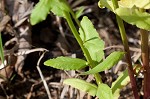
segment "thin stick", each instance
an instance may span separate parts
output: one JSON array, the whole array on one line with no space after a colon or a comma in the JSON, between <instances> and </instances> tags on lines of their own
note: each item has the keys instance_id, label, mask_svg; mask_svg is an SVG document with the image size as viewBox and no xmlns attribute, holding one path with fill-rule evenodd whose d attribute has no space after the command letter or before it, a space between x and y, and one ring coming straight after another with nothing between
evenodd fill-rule
<instances>
[{"instance_id":1,"label":"thin stick","mask_svg":"<svg viewBox=\"0 0 150 99\"><path fill-rule=\"evenodd\" d=\"M108 50L117 48L118 49L124 49L124 46L120 45L115 45L106 47L105 48L104 50ZM129 50L135 52L141 52L141 49L140 48L130 47L129 46Z\"/></svg>"},{"instance_id":2,"label":"thin stick","mask_svg":"<svg viewBox=\"0 0 150 99\"><path fill-rule=\"evenodd\" d=\"M44 85L46 91L49 99L52 99L48 86L45 80L41 70L39 66L40 63L42 58L44 57L45 51L40 57L37 63L37 66L36 67L40 75L42 81Z\"/></svg>"}]
</instances>

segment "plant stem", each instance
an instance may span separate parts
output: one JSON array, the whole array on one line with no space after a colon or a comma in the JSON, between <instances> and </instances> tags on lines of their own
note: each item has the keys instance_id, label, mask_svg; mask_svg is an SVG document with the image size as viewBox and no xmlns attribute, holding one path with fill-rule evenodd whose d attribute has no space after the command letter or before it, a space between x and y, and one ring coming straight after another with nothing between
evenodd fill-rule
<instances>
[{"instance_id":1,"label":"plant stem","mask_svg":"<svg viewBox=\"0 0 150 99\"><path fill-rule=\"evenodd\" d=\"M149 51L148 47L149 49L148 44L148 38L149 34L148 36L148 31L142 29L140 30L141 36L141 43L142 57L144 72L144 88L143 86L144 90L144 99L148 99L150 96L150 84L149 86L150 78L150 74L149 59Z\"/></svg>"},{"instance_id":2,"label":"plant stem","mask_svg":"<svg viewBox=\"0 0 150 99\"><path fill-rule=\"evenodd\" d=\"M85 36L85 32L81 25L80 24L79 20L77 19L72 9L71 8L71 12L70 12L75 21L78 26L79 27L80 27L83 32L84 38ZM83 41L84 43L85 41L85 37Z\"/></svg>"},{"instance_id":3,"label":"plant stem","mask_svg":"<svg viewBox=\"0 0 150 99\"><path fill-rule=\"evenodd\" d=\"M72 16L79 28L80 27L82 29L84 37L85 37L85 33L81 25L80 26L80 22L76 17L74 12L67 2L66 2L69 7L71 16ZM83 39L83 41L84 41L84 40Z\"/></svg>"},{"instance_id":4,"label":"plant stem","mask_svg":"<svg viewBox=\"0 0 150 99\"><path fill-rule=\"evenodd\" d=\"M138 94L136 80L134 76L134 70L133 70L131 58L129 48L128 41L125 30L123 22L121 18L117 15L116 16L116 17L118 25L122 40L125 52L126 52L126 56L125 54L126 58L126 60L128 64L128 72L130 79L133 92L135 99L139 99L139 95ZM117 0L112 0L114 8L115 9L117 9L119 7L118 4Z\"/></svg>"},{"instance_id":5,"label":"plant stem","mask_svg":"<svg viewBox=\"0 0 150 99\"><path fill-rule=\"evenodd\" d=\"M3 48L2 41L1 32L0 34L0 57L3 64L4 65L5 65L4 62L4 57Z\"/></svg>"},{"instance_id":6,"label":"plant stem","mask_svg":"<svg viewBox=\"0 0 150 99\"><path fill-rule=\"evenodd\" d=\"M75 26L74 25L74 24L69 13L64 11L65 17L70 28L72 32L80 46L83 52L85 57L86 57L87 60L90 65L91 68L94 68L95 67L94 63L93 63L90 55L86 48L83 46L83 42L79 35L79 34ZM94 75L94 76L96 80L97 84L103 83L102 82L102 81L99 74L97 73L95 74Z\"/></svg>"}]
</instances>

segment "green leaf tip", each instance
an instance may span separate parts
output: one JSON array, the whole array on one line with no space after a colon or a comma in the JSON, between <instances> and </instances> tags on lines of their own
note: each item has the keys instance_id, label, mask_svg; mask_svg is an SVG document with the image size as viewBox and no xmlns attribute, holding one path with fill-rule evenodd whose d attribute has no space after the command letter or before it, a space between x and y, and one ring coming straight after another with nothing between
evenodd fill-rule
<instances>
[{"instance_id":1,"label":"green leaf tip","mask_svg":"<svg viewBox=\"0 0 150 99\"><path fill-rule=\"evenodd\" d=\"M36 5L32 11L30 18L30 21L31 25L34 25L46 19L47 16L51 9L51 1L53 0L40 0Z\"/></svg>"},{"instance_id":2,"label":"green leaf tip","mask_svg":"<svg viewBox=\"0 0 150 99\"><path fill-rule=\"evenodd\" d=\"M53 7L52 5L52 10L51 11L56 15L60 17L64 17L65 18L64 12L69 12L67 13L71 12L71 9L66 0L52 0L53 2L52 3Z\"/></svg>"},{"instance_id":3,"label":"green leaf tip","mask_svg":"<svg viewBox=\"0 0 150 99\"><path fill-rule=\"evenodd\" d=\"M80 17L83 12L85 8L84 7L80 7L78 11L76 11L75 15L77 19Z\"/></svg>"},{"instance_id":4,"label":"green leaf tip","mask_svg":"<svg viewBox=\"0 0 150 99\"><path fill-rule=\"evenodd\" d=\"M114 8L111 0L101 0L98 2L98 6L101 8L105 8L105 7L114 12Z\"/></svg>"},{"instance_id":5,"label":"green leaf tip","mask_svg":"<svg viewBox=\"0 0 150 99\"><path fill-rule=\"evenodd\" d=\"M96 95L97 90L97 86L93 84L87 82L83 80L75 78L68 78L70 79L65 79L63 83L69 85L82 91L86 92L91 95L94 96Z\"/></svg>"},{"instance_id":6,"label":"green leaf tip","mask_svg":"<svg viewBox=\"0 0 150 99\"><path fill-rule=\"evenodd\" d=\"M125 86L130 82L130 78L129 77L128 72L126 69L125 71L121 73L117 79L118 80L116 80L113 82L111 87L113 95L114 95L114 97L118 99L119 98L121 89Z\"/></svg>"},{"instance_id":7,"label":"green leaf tip","mask_svg":"<svg viewBox=\"0 0 150 99\"><path fill-rule=\"evenodd\" d=\"M83 44L86 49L88 50L91 57L94 63L95 62L100 62L102 59L104 55L103 48L104 50L104 41L102 40L101 39L98 33L94 27L92 23L88 18L89 17L84 16L82 20L81 19L81 24L82 28L79 29L80 35L81 38L84 43L85 44Z\"/></svg>"},{"instance_id":8,"label":"green leaf tip","mask_svg":"<svg viewBox=\"0 0 150 99\"><path fill-rule=\"evenodd\" d=\"M116 9L116 14L122 19L126 22L130 24L135 25L140 28L142 29L149 30L150 30L150 14L146 12L140 12L140 11L136 9L122 8L121 7Z\"/></svg>"},{"instance_id":9,"label":"green leaf tip","mask_svg":"<svg viewBox=\"0 0 150 99\"><path fill-rule=\"evenodd\" d=\"M102 84L104 83L100 84L99 84L96 96L98 96L99 99L114 99L113 96L111 88L106 84Z\"/></svg>"},{"instance_id":10,"label":"green leaf tip","mask_svg":"<svg viewBox=\"0 0 150 99\"><path fill-rule=\"evenodd\" d=\"M86 67L87 66L87 62L84 60L76 58L64 57L58 57L54 59L50 59L44 62L44 65L53 67L54 68L64 70L79 70Z\"/></svg>"},{"instance_id":11,"label":"green leaf tip","mask_svg":"<svg viewBox=\"0 0 150 99\"><path fill-rule=\"evenodd\" d=\"M88 71L81 74L82 75L94 74L100 72L104 71L111 68L113 66L118 63L123 56L124 56L124 52L116 51L118 52L114 52L109 55L105 60L96 66L92 69Z\"/></svg>"},{"instance_id":12,"label":"green leaf tip","mask_svg":"<svg viewBox=\"0 0 150 99\"><path fill-rule=\"evenodd\" d=\"M69 12L71 11L69 6L67 2L65 1L67 0L40 0L36 5L32 11L30 18L30 21L31 25L34 25L46 19L47 16L50 12L51 11L58 16L63 17L64 17L64 11Z\"/></svg>"}]
</instances>

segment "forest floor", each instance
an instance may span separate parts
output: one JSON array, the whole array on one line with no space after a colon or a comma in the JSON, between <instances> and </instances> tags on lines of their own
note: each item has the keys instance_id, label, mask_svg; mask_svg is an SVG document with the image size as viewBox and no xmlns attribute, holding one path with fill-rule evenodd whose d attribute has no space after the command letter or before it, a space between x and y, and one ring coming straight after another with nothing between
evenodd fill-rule
<instances>
[{"instance_id":1,"label":"forest floor","mask_svg":"<svg viewBox=\"0 0 150 99\"><path fill-rule=\"evenodd\" d=\"M4 6L1 6L0 15L1 22L0 23L0 30L2 34L3 43L4 47L5 57L7 61L7 67L1 68L0 73L0 99L48 99L48 95L45 89L40 72L43 75L48 86L52 99L94 99L97 97L91 97L86 94L68 86L62 84L63 80L71 77L75 77L79 71L63 71L59 70L49 67L44 66L43 64L46 60L60 56L68 56L82 58L84 57L80 48L77 42L73 36L66 22L63 18L57 17L51 13L48 16L46 20L32 27L29 22L29 17L34 5L39 1L37 0L1 0L0 3ZM67 0L75 12L80 6L84 6L84 11L79 19L81 20L83 16L87 16L91 20L94 25L100 36L105 42L105 56L109 55L112 52L118 50L123 50L122 42L116 21L113 13L106 9L102 9L98 8L98 0ZM140 59L140 38L139 31L137 28L125 23L125 26L131 51L132 59L134 63L138 63ZM107 83L109 86L117 78L120 73L126 69L126 63L124 59L111 69L101 73L103 82ZM133 99L131 88L129 84L123 88L119 99ZM142 86L141 88L143 77L137 78L139 93L143 96ZM91 82L95 82L93 76L91 75L89 76L84 76L81 78ZM43 53L45 53L43 59L39 60ZM8 13L4 13L6 9Z\"/></svg>"}]
</instances>

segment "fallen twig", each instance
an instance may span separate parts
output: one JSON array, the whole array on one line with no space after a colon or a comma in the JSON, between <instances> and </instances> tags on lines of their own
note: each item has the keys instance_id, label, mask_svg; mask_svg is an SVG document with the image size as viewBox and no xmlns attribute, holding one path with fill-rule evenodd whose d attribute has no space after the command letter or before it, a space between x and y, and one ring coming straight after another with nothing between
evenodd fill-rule
<instances>
[{"instance_id":1,"label":"fallen twig","mask_svg":"<svg viewBox=\"0 0 150 99\"><path fill-rule=\"evenodd\" d=\"M45 80L41 70L39 66L40 63L42 58L44 57L45 51L40 57L37 63L37 66L36 67L38 71L44 85L46 91L49 99L52 99L48 86Z\"/></svg>"}]
</instances>

